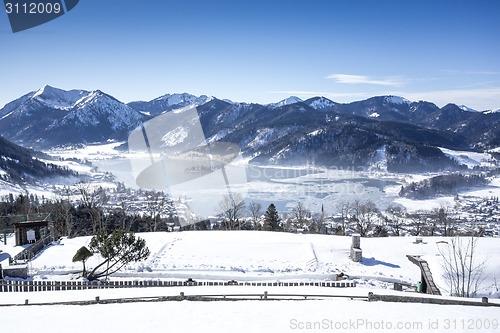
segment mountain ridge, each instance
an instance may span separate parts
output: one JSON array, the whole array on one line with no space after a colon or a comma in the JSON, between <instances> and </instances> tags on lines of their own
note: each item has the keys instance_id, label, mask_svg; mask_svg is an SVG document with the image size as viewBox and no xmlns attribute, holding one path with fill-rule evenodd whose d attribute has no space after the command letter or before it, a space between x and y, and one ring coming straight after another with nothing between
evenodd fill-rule
<instances>
[{"instance_id":1,"label":"mountain ridge","mask_svg":"<svg viewBox=\"0 0 500 333\"><path fill-rule=\"evenodd\" d=\"M239 145L243 153L259 163L280 163L289 164L306 156L315 163L332 164L366 164L384 149L390 168L398 169L401 160L411 160L410 155L416 158L416 170L422 170L432 164L437 168L454 168L458 166L452 162L447 163L443 154L433 149L439 147L464 150L494 148L500 144L500 113L473 112L451 103L441 108L433 103L423 101L413 102L398 96L375 96L362 101L341 104L320 96L307 99L290 98L272 104L237 103L203 95L197 96L186 93L163 95L150 101L133 102L126 104L99 90L90 91L78 90L67 91L47 86L12 101L0 110L0 134L17 143L44 149L59 145L124 140L134 128L160 114L180 108L196 107L205 136L212 141L229 141Z\"/></svg>"}]
</instances>

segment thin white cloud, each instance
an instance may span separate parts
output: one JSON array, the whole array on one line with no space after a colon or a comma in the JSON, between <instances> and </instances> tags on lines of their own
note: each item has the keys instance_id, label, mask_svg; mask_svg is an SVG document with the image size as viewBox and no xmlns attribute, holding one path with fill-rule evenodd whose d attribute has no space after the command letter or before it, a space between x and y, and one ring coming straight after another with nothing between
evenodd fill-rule
<instances>
[{"instance_id":1,"label":"thin white cloud","mask_svg":"<svg viewBox=\"0 0 500 333\"><path fill-rule=\"evenodd\" d=\"M487 75L500 75L500 72L496 71L478 71L466 70L468 71L460 70L439 70L442 72L453 74L468 74Z\"/></svg>"},{"instance_id":2,"label":"thin white cloud","mask_svg":"<svg viewBox=\"0 0 500 333\"><path fill-rule=\"evenodd\" d=\"M359 97L360 95L364 95L368 96L370 94L366 93L357 93L359 92L351 93L337 93L327 92L309 91L287 90L285 91L268 91L265 93L272 94L282 94L287 96L294 95L299 97L303 96L307 96L312 97L321 96L330 98L339 97L337 98L352 97Z\"/></svg>"},{"instance_id":3,"label":"thin white cloud","mask_svg":"<svg viewBox=\"0 0 500 333\"><path fill-rule=\"evenodd\" d=\"M393 78L378 79L367 76L360 75L342 74L332 74L325 77L328 79L332 79L337 80L335 81L339 83L350 84L367 84L374 85L395 86L400 86L404 83L399 79Z\"/></svg>"}]
</instances>

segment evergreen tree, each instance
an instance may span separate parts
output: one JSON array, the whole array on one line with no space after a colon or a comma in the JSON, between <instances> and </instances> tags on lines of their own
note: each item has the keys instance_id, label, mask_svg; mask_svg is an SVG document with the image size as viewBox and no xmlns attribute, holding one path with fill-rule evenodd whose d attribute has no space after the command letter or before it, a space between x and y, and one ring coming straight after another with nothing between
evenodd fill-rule
<instances>
[{"instance_id":1,"label":"evergreen tree","mask_svg":"<svg viewBox=\"0 0 500 333\"><path fill-rule=\"evenodd\" d=\"M271 203L268 208L264 215L264 221L263 230L270 231L278 231L282 230L281 224L281 220L276 209L275 205Z\"/></svg>"},{"instance_id":2,"label":"evergreen tree","mask_svg":"<svg viewBox=\"0 0 500 333\"><path fill-rule=\"evenodd\" d=\"M94 268L88 276L88 280L94 280L104 276L110 275L116 272L129 263L144 260L149 256L150 252L144 239L135 236L132 232L128 232L122 229L117 229L110 233L106 232L100 232L92 238L89 244L90 251L94 253L99 253L104 260Z\"/></svg>"},{"instance_id":3,"label":"evergreen tree","mask_svg":"<svg viewBox=\"0 0 500 333\"><path fill-rule=\"evenodd\" d=\"M92 256L93 256L93 254L89 249L84 246L82 246L76 253L73 258L72 261L75 262L81 261L83 264L82 276L85 277L87 276L86 271L85 264L86 260Z\"/></svg>"}]
</instances>

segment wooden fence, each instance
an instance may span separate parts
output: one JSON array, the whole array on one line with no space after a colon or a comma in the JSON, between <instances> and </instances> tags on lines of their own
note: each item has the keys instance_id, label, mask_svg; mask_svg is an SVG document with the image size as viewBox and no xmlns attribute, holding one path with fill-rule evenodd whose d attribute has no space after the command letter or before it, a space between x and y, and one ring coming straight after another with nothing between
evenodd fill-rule
<instances>
[{"instance_id":1,"label":"wooden fence","mask_svg":"<svg viewBox=\"0 0 500 333\"><path fill-rule=\"evenodd\" d=\"M112 281L108 282L94 281L30 281L8 280L0 280L0 292L26 292L49 291L77 290L100 289L129 288L164 287L195 286L240 286L285 287L312 286L318 287L337 288L356 287L355 282L349 281L313 282L232 282L210 281L163 281L157 280L135 281Z\"/></svg>"}]
</instances>

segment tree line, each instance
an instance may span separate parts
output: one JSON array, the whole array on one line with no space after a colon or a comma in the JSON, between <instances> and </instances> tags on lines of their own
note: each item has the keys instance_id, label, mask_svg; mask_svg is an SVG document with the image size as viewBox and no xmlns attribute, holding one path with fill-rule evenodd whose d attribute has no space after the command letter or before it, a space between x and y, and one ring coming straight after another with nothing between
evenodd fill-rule
<instances>
[{"instance_id":1,"label":"tree line","mask_svg":"<svg viewBox=\"0 0 500 333\"><path fill-rule=\"evenodd\" d=\"M35 220L49 216L56 236L67 236L72 237L94 235L103 232L118 229L134 232L143 232L166 231L169 225L179 224L179 220L171 209L171 200L162 192L151 191L144 193L144 198L140 204L142 212L131 209L130 205L131 199L125 194L111 205L108 191L100 186L94 186L89 184L79 183L75 194L60 195L54 199L49 199L32 194L7 195L0 198L0 230L10 231L14 230L14 223L30 220Z\"/></svg>"},{"instance_id":2,"label":"tree line","mask_svg":"<svg viewBox=\"0 0 500 333\"><path fill-rule=\"evenodd\" d=\"M441 175L437 176L417 182L413 182L401 188L399 195L403 197L414 199L424 199L442 195L456 195L459 190L469 189L474 187L485 186L489 183L484 175L474 175L452 174L450 175Z\"/></svg>"},{"instance_id":3,"label":"tree line","mask_svg":"<svg viewBox=\"0 0 500 333\"><path fill-rule=\"evenodd\" d=\"M247 204L236 192L232 197L226 196L219 202L217 220L204 220L194 224L182 226L182 230L255 230L344 235L358 233L364 237L376 237L409 235L420 236L452 236L458 232L456 227L461 223L450 207L441 207L428 211L408 212L401 206L391 205L382 212L373 201L367 200L340 201L335 204L335 210L332 215L326 216L323 208L318 212L313 212L302 202L297 202L290 211L280 213L272 202L265 211L260 202L253 201ZM98 234L100 232L118 229L135 232L171 231L173 226L181 226L180 219L176 213L171 199L163 193L152 191L142 193L139 211L131 209L129 201L125 200L126 194L119 200L114 199L114 205L109 205L110 196L107 190L101 187L83 183L78 185L73 197L62 195L55 199L41 198L34 194L7 195L0 199L0 230L13 230L13 223L21 221L20 217L33 220L33 215L37 218L50 216L56 235L73 237ZM484 235L484 229L478 227L476 231L479 235Z\"/></svg>"}]
</instances>

